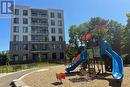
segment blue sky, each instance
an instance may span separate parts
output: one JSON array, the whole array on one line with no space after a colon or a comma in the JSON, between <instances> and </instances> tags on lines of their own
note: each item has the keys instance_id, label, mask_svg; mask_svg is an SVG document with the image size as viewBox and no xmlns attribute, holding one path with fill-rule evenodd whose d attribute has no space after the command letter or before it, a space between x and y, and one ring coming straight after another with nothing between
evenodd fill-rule
<instances>
[{"instance_id":1,"label":"blue sky","mask_svg":"<svg viewBox=\"0 0 130 87\"><path fill-rule=\"evenodd\" d=\"M64 20L65 26L65 37L67 42L68 40L68 30L70 26L74 24L78 25L84 22L89 20L92 16L93 17L99 16L106 19L111 19L115 20L124 24L126 24L127 21L126 14L130 12L130 0L15 0L15 3L18 5L22 5L34 7L39 8L50 8L63 9L64 11L64 16L65 22ZM8 19L0 18L0 51L4 50L8 50L9 49L10 33L10 19Z\"/></svg>"}]
</instances>

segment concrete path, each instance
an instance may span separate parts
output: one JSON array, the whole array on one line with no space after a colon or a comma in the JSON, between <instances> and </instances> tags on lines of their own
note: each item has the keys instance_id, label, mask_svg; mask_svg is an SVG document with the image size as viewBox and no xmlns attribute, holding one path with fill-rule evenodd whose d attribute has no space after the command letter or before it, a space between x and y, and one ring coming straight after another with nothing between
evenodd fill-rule
<instances>
[{"instance_id":1,"label":"concrete path","mask_svg":"<svg viewBox=\"0 0 130 87\"><path fill-rule=\"evenodd\" d=\"M25 74L29 73L37 69L35 68L31 69L30 69L16 72L7 74L0 75L0 87L10 87L10 82L11 84L12 80L17 79L24 75Z\"/></svg>"}]
</instances>

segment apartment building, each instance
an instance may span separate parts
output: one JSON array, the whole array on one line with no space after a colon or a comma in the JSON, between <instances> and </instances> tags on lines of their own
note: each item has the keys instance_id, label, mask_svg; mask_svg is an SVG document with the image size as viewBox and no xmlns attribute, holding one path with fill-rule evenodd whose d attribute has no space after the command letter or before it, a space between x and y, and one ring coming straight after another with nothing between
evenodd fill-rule
<instances>
[{"instance_id":1,"label":"apartment building","mask_svg":"<svg viewBox=\"0 0 130 87\"><path fill-rule=\"evenodd\" d=\"M14 13L12 14L11 21L10 47L10 56L11 60L10 61L18 63L25 62L34 62L41 61L58 62L63 62L64 58L65 37L64 28L64 14L63 10L57 9L40 9L34 8L27 6L15 6Z\"/></svg>"}]
</instances>

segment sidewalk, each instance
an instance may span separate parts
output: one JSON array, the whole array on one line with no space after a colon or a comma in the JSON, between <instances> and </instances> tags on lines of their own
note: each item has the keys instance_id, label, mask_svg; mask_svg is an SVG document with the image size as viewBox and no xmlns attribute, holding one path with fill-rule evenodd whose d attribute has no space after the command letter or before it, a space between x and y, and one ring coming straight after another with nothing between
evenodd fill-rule
<instances>
[{"instance_id":1,"label":"sidewalk","mask_svg":"<svg viewBox=\"0 0 130 87\"><path fill-rule=\"evenodd\" d=\"M1 77L5 76L9 73L1 73L0 76Z\"/></svg>"}]
</instances>

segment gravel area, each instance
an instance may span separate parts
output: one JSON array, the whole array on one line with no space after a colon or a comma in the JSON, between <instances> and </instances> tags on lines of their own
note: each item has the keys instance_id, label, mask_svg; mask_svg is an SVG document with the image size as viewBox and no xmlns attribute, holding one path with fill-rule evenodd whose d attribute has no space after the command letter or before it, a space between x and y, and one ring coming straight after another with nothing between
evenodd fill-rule
<instances>
[{"instance_id":1,"label":"gravel area","mask_svg":"<svg viewBox=\"0 0 130 87\"><path fill-rule=\"evenodd\" d=\"M59 66L47 67L48 70L46 71L42 71L42 70L38 72L35 72L26 76L21 80L29 86L34 87L129 87L130 85L130 67L125 67L124 70L125 75L123 80L121 84L120 83L115 81L112 77L112 75L108 74L105 75L105 77L100 77L102 76L97 77L92 80L89 79L89 81L87 77L79 76L80 75L72 76L68 76L63 80L63 84L56 84L57 80L55 74L57 73L64 72L65 67L66 67L68 66L60 65Z\"/></svg>"}]
</instances>

